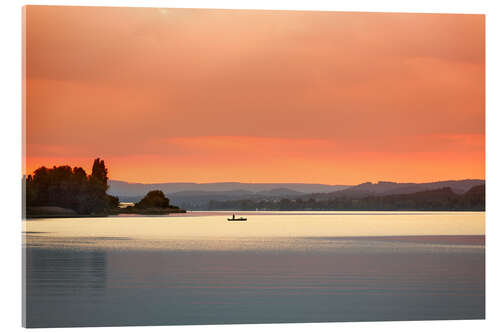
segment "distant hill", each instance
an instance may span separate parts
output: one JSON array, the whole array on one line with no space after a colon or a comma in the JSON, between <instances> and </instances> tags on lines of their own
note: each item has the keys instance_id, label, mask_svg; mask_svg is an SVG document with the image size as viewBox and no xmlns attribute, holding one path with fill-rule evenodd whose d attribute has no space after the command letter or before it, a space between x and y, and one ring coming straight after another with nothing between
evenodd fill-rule
<instances>
[{"instance_id":1,"label":"distant hill","mask_svg":"<svg viewBox=\"0 0 500 333\"><path fill-rule=\"evenodd\" d=\"M172 203L178 206L188 209L207 209L209 201L214 200L220 201L233 200L248 200L291 198L295 198L304 195L304 193L283 188L279 188L270 190L255 192L244 190L218 191L181 191L167 194ZM142 196L120 196L120 200L123 202L136 202L142 198Z\"/></svg>"},{"instance_id":2,"label":"distant hill","mask_svg":"<svg viewBox=\"0 0 500 333\"><path fill-rule=\"evenodd\" d=\"M485 211L485 184L474 186L466 192L461 194L456 193L449 187L422 191L408 194L374 195L357 198L343 196L326 200L316 200L312 198L305 200L300 199L260 200L249 200L209 201L209 210L274 210L297 211L312 210L319 211L323 210L328 211L436 211Z\"/></svg>"},{"instance_id":3,"label":"distant hill","mask_svg":"<svg viewBox=\"0 0 500 333\"><path fill-rule=\"evenodd\" d=\"M337 198L349 198L353 199L371 196L383 196L413 193L438 189L447 188L457 194L463 194L474 186L484 185L484 180L459 180L424 183L400 183L381 181L377 183L363 183L355 186L316 184L286 183L245 183L233 182L211 183L160 183L152 184L130 183L111 180L108 192L118 197L123 202L137 202L148 192L152 190L162 190L174 205L191 210L202 210L209 209L209 201L216 201L221 202L225 201L244 200L258 201L263 200L297 199L306 200L313 199L319 201L331 200Z\"/></svg>"},{"instance_id":4,"label":"distant hill","mask_svg":"<svg viewBox=\"0 0 500 333\"><path fill-rule=\"evenodd\" d=\"M303 192L302 192L291 190L287 188L276 188L274 189L257 192L258 195L269 197L285 197L290 198L300 196L304 194Z\"/></svg>"},{"instance_id":5,"label":"distant hill","mask_svg":"<svg viewBox=\"0 0 500 333\"><path fill-rule=\"evenodd\" d=\"M350 198L361 198L369 196L381 196L401 194L407 194L444 188L450 188L455 194L463 194L475 186L484 185L486 181L475 179L467 179L463 180L453 180L423 183L401 183L382 181L375 183L367 182L341 190L329 193L316 193L300 197L305 200L312 198L318 200L326 200L343 197Z\"/></svg>"},{"instance_id":6,"label":"distant hill","mask_svg":"<svg viewBox=\"0 0 500 333\"><path fill-rule=\"evenodd\" d=\"M321 193L333 192L337 190L341 190L350 187L346 185L336 185L297 183L251 183L229 182L205 183L154 183L150 184L134 183L130 183L122 181L110 180L109 183L110 187L108 192L118 196L123 202L125 198L143 197L149 191L157 189L163 191L165 194L170 195L177 192L182 197L186 197L186 194L201 195L211 192L247 191L254 195L260 192L272 191L268 194L274 195L281 191L288 191L287 195L294 194ZM262 196L266 193L260 193Z\"/></svg>"},{"instance_id":7,"label":"distant hill","mask_svg":"<svg viewBox=\"0 0 500 333\"><path fill-rule=\"evenodd\" d=\"M231 190L229 191L182 191L173 193L169 193L168 196L171 200L175 204L188 209L206 209L209 201L212 200L232 200L237 199L252 198L256 196L253 192L245 190Z\"/></svg>"},{"instance_id":8,"label":"distant hill","mask_svg":"<svg viewBox=\"0 0 500 333\"><path fill-rule=\"evenodd\" d=\"M203 183L153 183L149 184L133 183L115 180L109 180L110 187L109 192L118 195L130 196L139 195L144 195L148 190L157 189L161 190L165 193L172 193L186 191L223 191L244 190L253 192L266 191L283 188L304 193L322 193L331 192L349 187L348 185L332 185L320 184L298 183L251 183L229 182Z\"/></svg>"}]
</instances>

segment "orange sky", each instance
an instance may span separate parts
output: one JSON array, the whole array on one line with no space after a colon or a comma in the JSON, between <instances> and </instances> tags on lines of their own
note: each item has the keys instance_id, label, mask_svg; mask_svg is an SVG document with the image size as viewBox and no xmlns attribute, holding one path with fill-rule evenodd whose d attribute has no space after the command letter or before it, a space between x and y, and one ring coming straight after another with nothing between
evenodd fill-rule
<instances>
[{"instance_id":1,"label":"orange sky","mask_svg":"<svg viewBox=\"0 0 500 333\"><path fill-rule=\"evenodd\" d=\"M197 182L230 181L255 182L310 182L334 184L355 184L366 181L425 181L484 177L485 123L484 94L484 15L466 15L204 10L180 9L28 6L26 14L26 165L28 173L42 165L77 165L90 168L93 158L100 157L106 161L112 179L140 182L192 181Z\"/></svg>"}]
</instances>

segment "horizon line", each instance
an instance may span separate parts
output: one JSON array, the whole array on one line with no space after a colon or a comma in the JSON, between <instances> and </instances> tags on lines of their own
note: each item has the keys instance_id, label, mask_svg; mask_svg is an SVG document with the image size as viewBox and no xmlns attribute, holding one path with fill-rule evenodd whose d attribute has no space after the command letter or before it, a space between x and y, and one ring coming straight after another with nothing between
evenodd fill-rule
<instances>
[{"instance_id":1,"label":"horizon line","mask_svg":"<svg viewBox=\"0 0 500 333\"><path fill-rule=\"evenodd\" d=\"M153 185L160 184L196 184L200 185L205 184L226 184L230 183L245 184L293 184L314 185L337 186L355 186L368 183L374 184L383 183L411 184L433 183L438 182L467 181L465 180L476 181L486 181L485 179L477 178L446 179L438 180L417 182L413 181L405 181L401 182L385 180L371 181L366 181L355 184L332 184L326 183L304 182L291 182L287 181L279 182L255 182L233 181L217 181L205 182L183 181L174 181L152 182L132 182L123 180L115 179L110 178L109 181L123 182L129 184Z\"/></svg>"}]
</instances>

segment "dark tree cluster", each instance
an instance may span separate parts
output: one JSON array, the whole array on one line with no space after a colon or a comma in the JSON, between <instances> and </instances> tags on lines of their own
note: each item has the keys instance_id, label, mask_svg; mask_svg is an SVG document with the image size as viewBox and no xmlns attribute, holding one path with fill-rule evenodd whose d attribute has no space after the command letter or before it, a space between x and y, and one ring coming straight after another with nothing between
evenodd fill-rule
<instances>
[{"instance_id":1,"label":"dark tree cluster","mask_svg":"<svg viewBox=\"0 0 500 333\"><path fill-rule=\"evenodd\" d=\"M158 190L154 190L147 193L145 197L140 200L139 202L134 205L135 208L142 209L157 208L162 209L173 208L178 209L178 207L170 205L170 200L166 197L162 191Z\"/></svg>"},{"instance_id":2,"label":"dark tree cluster","mask_svg":"<svg viewBox=\"0 0 500 333\"><path fill-rule=\"evenodd\" d=\"M33 175L29 175L25 178L26 200L26 206L28 214L32 207L41 206L53 206L71 209L80 214L101 214L118 207L119 198L106 194L108 187L108 171L103 160L98 158L94 160L91 174L87 175L84 169L80 167L60 166L51 168L41 167L34 171Z\"/></svg>"},{"instance_id":3,"label":"dark tree cluster","mask_svg":"<svg viewBox=\"0 0 500 333\"><path fill-rule=\"evenodd\" d=\"M449 187L436 190L418 192L410 194L406 194L379 196L368 196L361 198L356 198L342 197L326 200L316 200L312 198L307 200L298 199L294 200L284 198L279 200L243 200L221 201L209 201L209 210L279 210L283 211L290 210L340 210L367 211L372 210L376 211L411 210L450 211L485 211L485 185L478 185L461 195L454 193Z\"/></svg>"}]
</instances>

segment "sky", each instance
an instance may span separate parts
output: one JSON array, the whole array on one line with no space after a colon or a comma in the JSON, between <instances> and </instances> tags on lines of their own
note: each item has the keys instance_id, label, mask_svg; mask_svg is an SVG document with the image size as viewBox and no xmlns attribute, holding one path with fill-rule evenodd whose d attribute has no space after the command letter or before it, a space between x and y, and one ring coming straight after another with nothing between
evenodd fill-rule
<instances>
[{"instance_id":1,"label":"sky","mask_svg":"<svg viewBox=\"0 0 500 333\"><path fill-rule=\"evenodd\" d=\"M133 8L28 6L25 12L25 114L26 172L30 173L40 166L72 165L90 170L94 157L105 159L111 179L146 183L169 182L294 182L350 185L370 181L420 182L485 177L485 36L483 15L371 13Z\"/></svg>"}]
</instances>

